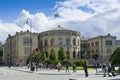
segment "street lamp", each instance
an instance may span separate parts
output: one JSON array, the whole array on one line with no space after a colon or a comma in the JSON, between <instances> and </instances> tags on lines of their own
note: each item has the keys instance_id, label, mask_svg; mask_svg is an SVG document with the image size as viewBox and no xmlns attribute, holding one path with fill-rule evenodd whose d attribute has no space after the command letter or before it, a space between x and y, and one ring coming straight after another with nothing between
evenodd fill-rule
<instances>
[{"instance_id":1,"label":"street lamp","mask_svg":"<svg viewBox=\"0 0 120 80\"><path fill-rule=\"evenodd\" d=\"M98 64L97 66L97 61L99 57L99 55L97 54L96 54L92 55L92 56L95 61L96 71L96 75L97 73L97 68Z\"/></svg>"},{"instance_id":2,"label":"street lamp","mask_svg":"<svg viewBox=\"0 0 120 80\"><path fill-rule=\"evenodd\" d=\"M8 60L8 66L10 69L11 65L11 52L12 46L11 35L9 33L9 47Z\"/></svg>"},{"instance_id":3,"label":"street lamp","mask_svg":"<svg viewBox=\"0 0 120 80\"><path fill-rule=\"evenodd\" d=\"M30 46L30 54L32 54L32 27L30 18L27 18L27 22L26 23L29 27L30 25L30 36L29 40ZM32 56L30 56L30 70L33 71L34 71L34 67L32 63Z\"/></svg>"}]
</instances>

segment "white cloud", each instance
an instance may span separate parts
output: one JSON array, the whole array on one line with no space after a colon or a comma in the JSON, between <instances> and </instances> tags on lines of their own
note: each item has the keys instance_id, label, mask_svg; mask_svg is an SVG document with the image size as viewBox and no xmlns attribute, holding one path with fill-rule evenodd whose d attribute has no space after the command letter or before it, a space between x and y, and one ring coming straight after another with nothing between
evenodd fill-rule
<instances>
[{"instance_id":1,"label":"white cloud","mask_svg":"<svg viewBox=\"0 0 120 80\"><path fill-rule=\"evenodd\" d=\"M17 31L21 31L22 30L24 31L31 28L27 25L26 22L28 18L30 19L32 28L32 31L39 32L40 32L51 29L55 27L60 24L61 25L66 28L78 31L83 35L81 36L90 37L94 37L100 35L107 35L107 33L109 33L115 36L117 36L118 39L120 39L119 35L120 25L120 6L120 2L117 0L96 0L67 0L63 2L58 2L55 6L56 10L57 11L53 13L59 13L60 17L61 18L55 18L52 16L47 16L42 12L41 12L34 14L30 14L29 11L23 10L21 12L17 19L16 18L15 23L7 23L0 21L0 38L2 34L2 36L1 40L5 40L8 34L13 34Z\"/></svg>"},{"instance_id":2,"label":"white cloud","mask_svg":"<svg viewBox=\"0 0 120 80\"><path fill-rule=\"evenodd\" d=\"M6 38L8 35L9 34L13 35L16 31L19 31L23 29L19 27L15 24L13 23L8 23L0 22L0 41L4 42Z\"/></svg>"}]
</instances>

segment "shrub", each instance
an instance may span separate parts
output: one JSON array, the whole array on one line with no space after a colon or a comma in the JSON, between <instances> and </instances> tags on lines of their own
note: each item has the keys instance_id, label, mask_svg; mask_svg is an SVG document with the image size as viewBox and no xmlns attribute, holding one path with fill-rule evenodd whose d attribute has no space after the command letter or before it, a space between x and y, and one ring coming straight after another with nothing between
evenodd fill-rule
<instances>
[{"instance_id":1,"label":"shrub","mask_svg":"<svg viewBox=\"0 0 120 80\"><path fill-rule=\"evenodd\" d=\"M81 66L85 63L83 62L87 62L87 63L89 62L84 59L76 59L72 61L74 62L73 63L77 65L75 66Z\"/></svg>"}]
</instances>

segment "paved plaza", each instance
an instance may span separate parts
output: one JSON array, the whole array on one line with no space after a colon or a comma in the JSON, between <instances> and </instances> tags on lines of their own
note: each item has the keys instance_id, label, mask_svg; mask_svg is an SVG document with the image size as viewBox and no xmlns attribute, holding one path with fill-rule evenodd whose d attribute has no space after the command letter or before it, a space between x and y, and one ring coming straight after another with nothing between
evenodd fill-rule
<instances>
[{"instance_id":1,"label":"paved plaza","mask_svg":"<svg viewBox=\"0 0 120 80\"><path fill-rule=\"evenodd\" d=\"M29 71L31 70L26 67L10 67L12 68L4 67L0 67L0 80L120 80L120 75L114 76L116 77L107 77L109 76L103 77L103 74L101 69L98 69L98 73L97 75L95 70L88 70L89 74L89 76L85 78L84 75L84 71L82 70L77 70L77 73L73 73L72 69L71 71L70 69L69 73L66 73L65 70L60 70L62 71L58 72L57 69L40 69L37 71Z\"/></svg>"}]
</instances>

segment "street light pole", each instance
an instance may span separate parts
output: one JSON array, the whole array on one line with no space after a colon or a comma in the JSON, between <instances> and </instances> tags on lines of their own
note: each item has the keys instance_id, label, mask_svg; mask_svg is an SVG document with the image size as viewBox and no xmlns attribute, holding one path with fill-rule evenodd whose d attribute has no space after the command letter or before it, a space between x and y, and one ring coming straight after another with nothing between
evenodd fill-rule
<instances>
[{"instance_id":1,"label":"street light pole","mask_svg":"<svg viewBox=\"0 0 120 80\"><path fill-rule=\"evenodd\" d=\"M30 36L29 40L30 46L30 55L32 54L32 27L30 18L27 18L27 22L25 22L29 25L27 26L30 26ZM30 65L30 70L33 71L33 67L32 60L32 56L30 56Z\"/></svg>"},{"instance_id":2,"label":"street light pole","mask_svg":"<svg viewBox=\"0 0 120 80\"><path fill-rule=\"evenodd\" d=\"M10 46L12 46L11 35L9 33L9 48L8 61L8 66L10 69L11 65L11 51L12 47Z\"/></svg>"}]
</instances>

